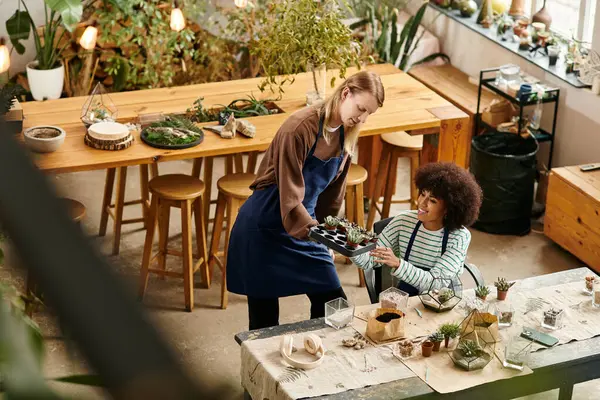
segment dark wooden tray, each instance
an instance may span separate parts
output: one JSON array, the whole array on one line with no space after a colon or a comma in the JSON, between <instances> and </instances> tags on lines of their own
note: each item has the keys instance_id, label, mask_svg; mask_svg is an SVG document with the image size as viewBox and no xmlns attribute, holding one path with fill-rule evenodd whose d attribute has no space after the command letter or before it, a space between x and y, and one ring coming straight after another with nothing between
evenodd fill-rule
<instances>
[{"instance_id":1,"label":"dark wooden tray","mask_svg":"<svg viewBox=\"0 0 600 400\"><path fill-rule=\"evenodd\" d=\"M325 228L324 224L322 224L309 229L309 238L323 244L329 248L342 255L348 257L353 257L370 251L376 248L376 243L369 242L364 245L360 244L355 248L346 245L346 233L338 230L334 231L330 231Z\"/></svg>"}]
</instances>

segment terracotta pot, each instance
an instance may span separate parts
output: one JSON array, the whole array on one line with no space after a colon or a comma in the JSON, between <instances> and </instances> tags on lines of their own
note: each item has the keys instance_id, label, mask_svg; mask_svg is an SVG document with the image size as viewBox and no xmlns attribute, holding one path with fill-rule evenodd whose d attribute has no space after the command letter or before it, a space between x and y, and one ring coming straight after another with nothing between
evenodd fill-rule
<instances>
[{"instance_id":1,"label":"terracotta pot","mask_svg":"<svg viewBox=\"0 0 600 400\"><path fill-rule=\"evenodd\" d=\"M433 351L434 345L435 344L430 341L426 341L422 343L422 353L423 357L429 357L431 356Z\"/></svg>"},{"instance_id":2,"label":"terracotta pot","mask_svg":"<svg viewBox=\"0 0 600 400\"><path fill-rule=\"evenodd\" d=\"M507 295L508 291L502 291L498 290L497 293L497 299L500 300L505 300Z\"/></svg>"},{"instance_id":3,"label":"terracotta pot","mask_svg":"<svg viewBox=\"0 0 600 400\"><path fill-rule=\"evenodd\" d=\"M487 295L485 296L481 296L477 295L475 296L483 301L485 301L487 297Z\"/></svg>"},{"instance_id":4,"label":"terracotta pot","mask_svg":"<svg viewBox=\"0 0 600 400\"><path fill-rule=\"evenodd\" d=\"M534 14L532 18L532 22L540 22L546 24L546 28L547 32L550 28L552 20L552 18L550 14L546 8L546 0L544 0L544 2L543 6L538 12Z\"/></svg>"},{"instance_id":5,"label":"terracotta pot","mask_svg":"<svg viewBox=\"0 0 600 400\"><path fill-rule=\"evenodd\" d=\"M440 351L441 343L442 342L433 342L433 351L438 352Z\"/></svg>"},{"instance_id":6,"label":"terracotta pot","mask_svg":"<svg viewBox=\"0 0 600 400\"><path fill-rule=\"evenodd\" d=\"M347 242L346 244L351 247L355 248L358 247L359 244L357 243L352 243L348 241Z\"/></svg>"}]
</instances>

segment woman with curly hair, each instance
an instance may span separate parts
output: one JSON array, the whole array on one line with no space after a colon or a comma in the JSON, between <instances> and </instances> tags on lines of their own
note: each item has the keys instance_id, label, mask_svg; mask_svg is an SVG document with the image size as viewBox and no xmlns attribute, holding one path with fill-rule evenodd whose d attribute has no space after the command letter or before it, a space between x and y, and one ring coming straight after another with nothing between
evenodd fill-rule
<instances>
[{"instance_id":1,"label":"woman with curly hair","mask_svg":"<svg viewBox=\"0 0 600 400\"><path fill-rule=\"evenodd\" d=\"M414 296L430 288L435 275L448 278L461 275L471 237L468 227L477 219L482 199L482 191L472 174L466 170L452 163L431 163L423 166L416 173L415 181L419 193L417 202L418 210L405 211L393 218L380 235L375 250L353 257L352 261L363 270L384 265L392 267L392 275L400 281L398 288Z\"/></svg>"}]
</instances>

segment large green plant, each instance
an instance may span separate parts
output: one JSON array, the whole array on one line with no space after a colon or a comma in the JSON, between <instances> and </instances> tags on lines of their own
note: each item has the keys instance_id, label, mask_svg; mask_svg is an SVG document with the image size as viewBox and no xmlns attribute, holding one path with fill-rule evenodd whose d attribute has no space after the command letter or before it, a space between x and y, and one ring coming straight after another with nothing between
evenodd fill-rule
<instances>
[{"instance_id":1,"label":"large green plant","mask_svg":"<svg viewBox=\"0 0 600 400\"><path fill-rule=\"evenodd\" d=\"M353 40L351 31L342 21L343 15L336 0L322 0L318 2L311 0L282 0L269 4L272 17L265 20L259 32L256 45L252 47L251 51L259 56L261 66L265 72L266 78L259 87L263 91L268 85L273 92L274 85L283 93L282 84L293 82L295 74L305 71L308 65L319 66L324 64L328 67L340 68L340 77L344 79L347 68L352 65L360 66L359 50L361 45ZM313 80L315 91L319 92L314 69L313 70ZM283 79L277 79L277 75L283 75ZM332 87L335 82L335 76L331 82Z\"/></svg>"},{"instance_id":2,"label":"large green plant","mask_svg":"<svg viewBox=\"0 0 600 400\"><path fill-rule=\"evenodd\" d=\"M59 65L61 54L68 44L62 41L66 31L72 32L81 18L83 11L83 5L81 0L44 0L45 23L42 32L38 32L36 25L31 16L24 0L20 0L18 9L6 22L6 28L14 48L19 55L25 53L25 48L21 41L27 40L32 32L36 49L37 69L46 70L55 68Z\"/></svg>"},{"instance_id":3,"label":"large green plant","mask_svg":"<svg viewBox=\"0 0 600 400\"><path fill-rule=\"evenodd\" d=\"M398 23L399 9L391 6L385 2L374 0L361 5L361 10L364 14L356 14L363 19L353 23L350 27L355 30L366 28L365 42L370 48L379 62L394 64L404 71L408 71L411 67L428 62L440 57L449 62L449 57L443 53L435 53L409 65L409 60L418 46L426 30L418 31L427 7L427 3L422 4L416 14L411 16L399 32Z\"/></svg>"},{"instance_id":4,"label":"large green plant","mask_svg":"<svg viewBox=\"0 0 600 400\"><path fill-rule=\"evenodd\" d=\"M97 18L100 33L98 44L104 50L101 60L106 62L104 71L114 78L114 90L135 89L171 86L176 75L181 71L187 69L186 60L192 68L194 63L202 63L204 54L196 47L204 44L198 42L196 35L189 26L179 32L172 31L170 27L170 16L171 8L163 0L120 0L113 3L105 3L95 11L93 18ZM188 18L204 13L203 3L191 0L185 0L181 6Z\"/></svg>"}]
</instances>

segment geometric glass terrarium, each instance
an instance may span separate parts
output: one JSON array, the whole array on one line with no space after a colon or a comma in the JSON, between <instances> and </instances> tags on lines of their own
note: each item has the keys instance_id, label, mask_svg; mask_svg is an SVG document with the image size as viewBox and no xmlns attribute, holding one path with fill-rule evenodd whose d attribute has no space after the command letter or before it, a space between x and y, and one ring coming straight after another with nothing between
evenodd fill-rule
<instances>
[{"instance_id":1,"label":"geometric glass terrarium","mask_svg":"<svg viewBox=\"0 0 600 400\"><path fill-rule=\"evenodd\" d=\"M419 296L423 305L427 308L437 312L442 312L451 310L462 300L462 284L458 276L445 277L434 271L432 281L428 288L420 293Z\"/></svg>"},{"instance_id":2,"label":"geometric glass terrarium","mask_svg":"<svg viewBox=\"0 0 600 400\"><path fill-rule=\"evenodd\" d=\"M450 357L456 366L468 371L470 371L484 368L492 359L494 356L495 346L494 342L489 343L474 335L460 338L458 345L452 352L448 353Z\"/></svg>"},{"instance_id":3,"label":"geometric glass terrarium","mask_svg":"<svg viewBox=\"0 0 600 400\"><path fill-rule=\"evenodd\" d=\"M102 83L98 82L91 94L86 100L82 108L80 117L86 128L97 122L115 122L117 118L118 112L116 105L113 102Z\"/></svg>"},{"instance_id":4,"label":"geometric glass terrarium","mask_svg":"<svg viewBox=\"0 0 600 400\"><path fill-rule=\"evenodd\" d=\"M473 310L472 313L463 320L460 325L460 338L474 336L486 342L496 342L500 341L499 326L499 321L497 316L488 312L481 312L477 310Z\"/></svg>"}]
</instances>

